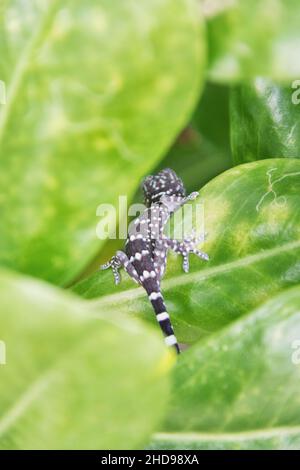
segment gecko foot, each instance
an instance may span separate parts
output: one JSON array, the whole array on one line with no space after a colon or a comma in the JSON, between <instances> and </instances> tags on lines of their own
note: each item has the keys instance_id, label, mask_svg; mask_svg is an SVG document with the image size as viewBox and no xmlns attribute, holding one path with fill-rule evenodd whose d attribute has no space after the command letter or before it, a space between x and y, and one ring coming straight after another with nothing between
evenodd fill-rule
<instances>
[{"instance_id":1,"label":"gecko foot","mask_svg":"<svg viewBox=\"0 0 300 470\"><path fill-rule=\"evenodd\" d=\"M119 270L121 268L122 264L118 258L117 256L113 256L108 262L100 266L101 271L102 270L105 270L110 268L112 269L115 282L116 286L117 285L121 282L121 276Z\"/></svg>"}]
</instances>

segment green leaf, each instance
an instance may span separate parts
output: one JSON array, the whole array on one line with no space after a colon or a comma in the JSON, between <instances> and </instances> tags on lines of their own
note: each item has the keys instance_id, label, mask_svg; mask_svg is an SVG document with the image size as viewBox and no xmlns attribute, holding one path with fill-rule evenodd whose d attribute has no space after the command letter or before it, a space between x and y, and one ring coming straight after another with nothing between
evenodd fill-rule
<instances>
[{"instance_id":1,"label":"green leaf","mask_svg":"<svg viewBox=\"0 0 300 470\"><path fill-rule=\"evenodd\" d=\"M204 208L204 220L207 239L202 248L210 257L210 261L206 263L194 256L190 255L190 270L188 274L182 272L182 259L169 256L167 274L162 286L168 308L180 342L192 343L200 337L214 332L255 308L278 292L300 282L300 161L296 159L271 159L238 166L222 174L206 185L200 192L200 197L194 203L201 202ZM91 299L91 305L95 308L115 309L147 318L155 318L142 288L132 288L132 281L127 280L116 289L113 285L111 272L99 272L78 284L74 289L78 294Z\"/></svg>"},{"instance_id":2,"label":"green leaf","mask_svg":"<svg viewBox=\"0 0 300 470\"><path fill-rule=\"evenodd\" d=\"M143 447L150 434L156 427L163 414L166 402L168 386L166 373L171 355L167 353L160 335L143 326L139 322L107 314L98 310L97 319L85 303L72 296L41 282L1 272L0 277L1 319L0 338L6 349L6 365L0 365L1 388L0 393L0 449L123 449Z\"/></svg>"},{"instance_id":3,"label":"green leaf","mask_svg":"<svg viewBox=\"0 0 300 470\"><path fill-rule=\"evenodd\" d=\"M226 445L226 433L236 433L236 440L232 434L230 447L237 448L250 447L259 448L281 446L299 448L300 438L300 419L299 415L300 399L299 389L300 371L300 287L295 287L276 296L258 309L202 342L195 345L183 354L174 370L173 379L173 390L168 417L164 429L168 432L183 433L182 437L174 435L173 446L177 440L184 439L184 432L206 433L208 441L210 433L220 433L216 436L210 436L216 445ZM201 445L201 435L193 438Z\"/></svg>"},{"instance_id":4,"label":"green leaf","mask_svg":"<svg viewBox=\"0 0 300 470\"><path fill-rule=\"evenodd\" d=\"M298 88L280 86L269 80L261 78L257 78L251 82L232 89L231 98L231 138L233 158L236 164L253 161L265 158L279 157L284 158L300 158L300 105L298 100L299 92Z\"/></svg>"},{"instance_id":5,"label":"green leaf","mask_svg":"<svg viewBox=\"0 0 300 470\"><path fill-rule=\"evenodd\" d=\"M0 108L0 158L1 166L0 193L1 215L0 260L3 265L61 284L70 282L95 254L103 242L97 239L95 232L97 223L96 210L100 203L117 204L119 194L132 195L141 178L158 160L186 121L201 87L205 57L205 46L199 15L195 14L196 0L149 0L118 2L102 0L67 0L62 4L57 0L44 0L27 4L20 0L13 0L2 5L0 34L1 40L0 79L6 83L7 103Z\"/></svg>"},{"instance_id":6,"label":"green leaf","mask_svg":"<svg viewBox=\"0 0 300 470\"><path fill-rule=\"evenodd\" d=\"M209 77L213 80L220 82L229 82L241 80L258 75L267 76L277 80L288 82L292 79L298 78L300 74L299 52L300 48L299 22L300 16L300 6L298 0L216 0L202 0L202 7L207 20L207 35L209 58Z\"/></svg>"}]
</instances>

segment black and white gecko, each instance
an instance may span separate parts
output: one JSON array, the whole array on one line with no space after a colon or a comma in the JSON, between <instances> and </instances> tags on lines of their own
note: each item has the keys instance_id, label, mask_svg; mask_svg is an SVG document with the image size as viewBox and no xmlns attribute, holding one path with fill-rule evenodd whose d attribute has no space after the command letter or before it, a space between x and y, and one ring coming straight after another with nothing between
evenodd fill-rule
<instances>
[{"instance_id":1,"label":"black and white gecko","mask_svg":"<svg viewBox=\"0 0 300 470\"><path fill-rule=\"evenodd\" d=\"M193 253L205 260L209 259L207 254L195 248L204 237L191 237L181 241L168 238L163 232L166 223L171 215L185 203L196 198L199 194L195 192L187 196L182 181L173 170L167 168L157 174L146 177L142 184L145 199L146 209L131 225L125 247L125 252L117 251L110 261L103 265L101 269L112 268L116 285L121 281L119 270L122 266L132 279L145 289L152 304L158 321L165 338L165 343L169 346L173 346L179 354L180 349L166 308L160 286L163 275L165 271L168 249L183 255L183 268L186 273L189 269L189 253Z\"/></svg>"}]
</instances>

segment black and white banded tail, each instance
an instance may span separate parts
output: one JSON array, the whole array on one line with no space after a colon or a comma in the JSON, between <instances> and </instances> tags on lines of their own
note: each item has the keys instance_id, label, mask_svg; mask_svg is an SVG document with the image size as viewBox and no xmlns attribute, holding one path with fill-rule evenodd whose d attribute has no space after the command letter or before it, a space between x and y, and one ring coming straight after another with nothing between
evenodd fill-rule
<instances>
[{"instance_id":1,"label":"black and white banded tail","mask_svg":"<svg viewBox=\"0 0 300 470\"><path fill-rule=\"evenodd\" d=\"M165 337L165 342L167 346L171 346L175 348L176 351L179 355L180 350L170 319L169 315L166 308L162 294L155 282L151 279L144 281L143 286L146 291L156 314L156 318Z\"/></svg>"}]
</instances>

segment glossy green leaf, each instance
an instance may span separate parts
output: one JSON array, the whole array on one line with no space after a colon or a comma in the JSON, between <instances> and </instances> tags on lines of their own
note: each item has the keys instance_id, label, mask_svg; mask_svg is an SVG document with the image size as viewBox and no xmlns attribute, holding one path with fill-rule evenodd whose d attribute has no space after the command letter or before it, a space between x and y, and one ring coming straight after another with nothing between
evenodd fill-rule
<instances>
[{"instance_id":1,"label":"glossy green leaf","mask_svg":"<svg viewBox=\"0 0 300 470\"><path fill-rule=\"evenodd\" d=\"M296 159L271 159L238 166L220 175L205 186L200 192L200 197L195 202L203 203L205 228L207 239L202 248L211 257L208 263L190 255L190 270L188 274L182 272L181 259L169 256L167 274L162 286L168 308L180 342L190 343L221 328L259 305L277 292L300 282L300 161ZM154 317L143 289L133 287L132 281L127 279L117 288L113 285L112 274L108 272L100 272L78 284L74 289L78 293L86 298L90 298L94 308L116 309L148 318Z\"/></svg>"},{"instance_id":2,"label":"glossy green leaf","mask_svg":"<svg viewBox=\"0 0 300 470\"><path fill-rule=\"evenodd\" d=\"M222 446L222 432L226 444L226 433L236 433L236 439L231 435L231 446L235 448L252 447L256 448L275 447L299 447L300 441L300 396L299 391L300 367L300 288L296 287L279 294L262 306L218 333L192 347L181 356L173 375L173 390L168 417L163 430L170 432L183 433L182 437L174 435L173 446L177 440L184 439L184 432L201 432L205 444L205 433L218 445ZM201 434L198 438L201 447ZM248 436L248 442L243 442Z\"/></svg>"},{"instance_id":3,"label":"glossy green leaf","mask_svg":"<svg viewBox=\"0 0 300 470\"><path fill-rule=\"evenodd\" d=\"M299 25L300 17L300 3L296 0L202 0L202 7L207 20L207 29L209 60L209 77L215 81L224 82L236 81L259 75L267 76L277 80L288 82L299 77L300 71L299 55L300 45Z\"/></svg>"},{"instance_id":4,"label":"glossy green leaf","mask_svg":"<svg viewBox=\"0 0 300 470\"><path fill-rule=\"evenodd\" d=\"M166 350L160 335L137 321L119 318L111 313L108 317L104 311L97 310L97 319L85 303L44 283L1 272L0 278L0 339L6 350L6 365L0 365L1 388L0 393L0 449L130 449L144 446L163 415L167 397L168 383L166 374L171 356Z\"/></svg>"},{"instance_id":5,"label":"glossy green leaf","mask_svg":"<svg viewBox=\"0 0 300 470\"><path fill-rule=\"evenodd\" d=\"M95 254L103 242L97 239L95 232L97 223L96 210L100 203L116 203L120 194L131 195L142 177L157 161L187 119L201 86L205 56L205 47L199 15L195 15L196 0L144 0L138 1L66 0L63 4L57 0L42 0L26 3L22 0L13 0L2 5L0 35L1 42L0 77L6 84L7 102L0 109L0 202L1 212L0 261L4 265L62 284L71 281Z\"/></svg>"},{"instance_id":6,"label":"glossy green leaf","mask_svg":"<svg viewBox=\"0 0 300 470\"><path fill-rule=\"evenodd\" d=\"M231 138L233 158L236 164L274 157L289 158L300 158L300 98L299 87L296 82L288 87L282 87L269 80L261 78L257 78L250 83L238 86L231 91Z\"/></svg>"}]
</instances>

